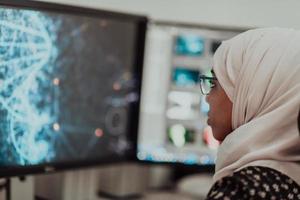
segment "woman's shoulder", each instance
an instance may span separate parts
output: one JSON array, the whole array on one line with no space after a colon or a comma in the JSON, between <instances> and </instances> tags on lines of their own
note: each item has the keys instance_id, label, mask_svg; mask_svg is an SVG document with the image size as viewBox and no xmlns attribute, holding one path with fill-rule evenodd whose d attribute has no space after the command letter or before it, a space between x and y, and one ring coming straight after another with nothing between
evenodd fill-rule
<instances>
[{"instance_id":1,"label":"woman's shoulder","mask_svg":"<svg viewBox=\"0 0 300 200\"><path fill-rule=\"evenodd\" d=\"M215 183L209 192L207 196L207 200L214 199L256 199L300 199L300 187L297 183L287 176L276 170L266 167L255 166L251 166L242 169L234 173L233 175L225 177Z\"/></svg>"}]
</instances>

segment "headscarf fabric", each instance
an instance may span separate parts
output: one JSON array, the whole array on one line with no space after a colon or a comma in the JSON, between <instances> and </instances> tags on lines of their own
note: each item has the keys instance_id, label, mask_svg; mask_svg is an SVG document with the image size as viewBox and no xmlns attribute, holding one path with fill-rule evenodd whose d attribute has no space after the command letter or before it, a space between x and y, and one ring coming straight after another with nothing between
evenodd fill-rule
<instances>
[{"instance_id":1,"label":"headscarf fabric","mask_svg":"<svg viewBox=\"0 0 300 200\"><path fill-rule=\"evenodd\" d=\"M232 122L233 132L226 137L218 149L216 164L216 172L214 176L215 181L232 174L234 172L248 166L260 166L269 167L279 171L287 175L300 185L300 139L297 127L297 116L300 104L300 31L291 29L277 28L264 28L251 30L240 34L233 38L222 43L215 53L213 61L213 70L220 84L233 104L232 115Z\"/></svg>"}]
</instances>

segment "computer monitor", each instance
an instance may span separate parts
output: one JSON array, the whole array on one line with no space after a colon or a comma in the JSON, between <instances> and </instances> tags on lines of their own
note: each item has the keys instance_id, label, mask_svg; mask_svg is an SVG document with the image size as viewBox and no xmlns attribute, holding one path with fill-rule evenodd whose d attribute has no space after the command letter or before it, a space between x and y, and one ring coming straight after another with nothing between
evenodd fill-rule
<instances>
[{"instance_id":1,"label":"computer monitor","mask_svg":"<svg viewBox=\"0 0 300 200\"><path fill-rule=\"evenodd\" d=\"M69 6L29 1L5 0L0 2L0 134L0 176L8 176L21 175L98 164L103 164L134 159L136 155L137 135L142 72L144 43L147 17Z\"/></svg>"},{"instance_id":2,"label":"computer monitor","mask_svg":"<svg viewBox=\"0 0 300 200\"><path fill-rule=\"evenodd\" d=\"M241 32L238 30L230 30L226 29L179 24L175 24L164 22L157 22L148 25L144 71L146 72L143 81L142 97L139 132L137 157L140 161L152 164L166 164L171 166L202 170L206 169L213 170L215 162L219 141L215 140L213 136L211 127L208 126L207 121L209 109L209 105L206 101L206 96L202 95L200 89L199 75L203 75L212 76L211 69L214 51L222 41L230 38Z\"/></svg>"}]
</instances>

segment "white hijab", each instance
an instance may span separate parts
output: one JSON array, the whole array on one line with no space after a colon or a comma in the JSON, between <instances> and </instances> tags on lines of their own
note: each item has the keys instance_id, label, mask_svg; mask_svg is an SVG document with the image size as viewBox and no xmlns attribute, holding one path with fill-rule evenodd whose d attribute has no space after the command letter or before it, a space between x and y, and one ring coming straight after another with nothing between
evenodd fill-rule
<instances>
[{"instance_id":1,"label":"white hijab","mask_svg":"<svg viewBox=\"0 0 300 200\"><path fill-rule=\"evenodd\" d=\"M297 115L300 105L300 31L290 29L274 28L259 29L250 30L222 43L215 54L213 69L219 82L233 104L232 117L232 126L234 131L227 136L220 146L217 156L216 165L215 181L247 166L263 166L272 168L286 174L300 185L300 139L297 127Z\"/></svg>"}]
</instances>

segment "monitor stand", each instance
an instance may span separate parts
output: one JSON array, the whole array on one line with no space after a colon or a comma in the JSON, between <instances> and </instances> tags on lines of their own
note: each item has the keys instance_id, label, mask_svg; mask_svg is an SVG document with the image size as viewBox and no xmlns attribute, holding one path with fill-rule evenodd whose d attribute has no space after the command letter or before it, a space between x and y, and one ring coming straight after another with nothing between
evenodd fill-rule
<instances>
[{"instance_id":1,"label":"monitor stand","mask_svg":"<svg viewBox=\"0 0 300 200\"><path fill-rule=\"evenodd\" d=\"M120 163L122 164L114 165L110 166L99 169L98 192L99 198L114 199L138 199L142 198L147 189L150 176L149 166L144 165L140 165L136 163Z\"/></svg>"},{"instance_id":2,"label":"monitor stand","mask_svg":"<svg viewBox=\"0 0 300 200\"><path fill-rule=\"evenodd\" d=\"M3 200L1 199L5 200L3 199L7 200L11 200L11 191L10 187L11 187L10 179L8 178L2 178L4 179L0 179L0 199Z\"/></svg>"},{"instance_id":3,"label":"monitor stand","mask_svg":"<svg viewBox=\"0 0 300 200\"><path fill-rule=\"evenodd\" d=\"M33 178L31 177L16 177L12 178L6 178L0 179L0 189L1 187L0 194L0 200L11 200L30 199L34 199L34 195L33 194L34 190L33 183Z\"/></svg>"}]
</instances>

